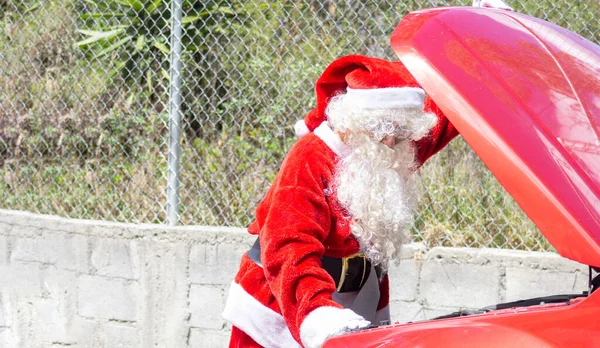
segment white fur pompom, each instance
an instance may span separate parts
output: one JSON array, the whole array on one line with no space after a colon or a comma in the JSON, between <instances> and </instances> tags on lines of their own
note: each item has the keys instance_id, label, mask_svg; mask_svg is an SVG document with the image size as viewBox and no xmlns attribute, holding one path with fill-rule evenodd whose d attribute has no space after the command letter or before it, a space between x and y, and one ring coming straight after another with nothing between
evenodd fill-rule
<instances>
[{"instance_id":1,"label":"white fur pompom","mask_svg":"<svg viewBox=\"0 0 600 348\"><path fill-rule=\"evenodd\" d=\"M295 134L299 137L301 137L306 135L311 132L310 131L304 121L305 120L298 120L295 124L294 128L295 130Z\"/></svg>"}]
</instances>

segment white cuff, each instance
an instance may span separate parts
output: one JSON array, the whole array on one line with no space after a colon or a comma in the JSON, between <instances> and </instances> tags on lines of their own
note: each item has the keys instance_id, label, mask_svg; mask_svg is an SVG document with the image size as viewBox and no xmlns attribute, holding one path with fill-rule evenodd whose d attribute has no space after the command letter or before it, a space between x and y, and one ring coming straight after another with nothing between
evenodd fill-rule
<instances>
[{"instance_id":1,"label":"white cuff","mask_svg":"<svg viewBox=\"0 0 600 348\"><path fill-rule=\"evenodd\" d=\"M346 97L344 101L355 107L363 109L417 109L422 110L424 106L425 93L423 89L416 87L395 87L368 89L355 89L347 87Z\"/></svg>"},{"instance_id":2,"label":"white cuff","mask_svg":"<svg viewBox=\"0 0 600 348\"><path fill-rule=\"evenodd\" d=\"M342 309L335 307L319 307L306 316L300 327L300 336L302 345L307 348L317 348L322 346L326 339L343 333L348 331L367 327L371 323L362 317L349 309Z\"/></svg>"}]
</instances>

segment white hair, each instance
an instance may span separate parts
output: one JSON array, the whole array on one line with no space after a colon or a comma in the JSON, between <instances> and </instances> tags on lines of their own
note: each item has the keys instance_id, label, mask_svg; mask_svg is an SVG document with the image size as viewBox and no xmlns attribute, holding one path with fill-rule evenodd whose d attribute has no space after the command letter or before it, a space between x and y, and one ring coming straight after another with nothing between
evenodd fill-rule
<instances>
[{"instance_id":1,"label":"white hair","mask_svg":"<svg viewBox=\"0 0 600 348\"><path fill-rule=\"evenodd\" d=\"M425 113L422 109L414 108L388 109L364 109L356 106L351 98L346 98L346 94L340 94L332 98L326 110L328 121L331 127L335 130L342 133L361 131L368 131L375 140L380 140L389 135L395 135L402 140L406 139L415 141L424 137L431 129L434 125L437 119L434 113Z\"/></svg>"},{"instance_id":2,"label":"white hair","mask_svg":"<svg viewBox=\"0 0 600 348\"><path fill-rule=\"evenodd\" d=\"M339 160L335 173L334 184L338 201L352 217L351 230L361 245L361 249L375 265L380 264L383 269L387 270L388 260L397 257L401 244L409 240L404 231L413 224L413 214L416 203L416 194L411 173L415 165L415 152L413 141L421 138L427 134L435 122L436 115L416 110L394 109L358 109L344 99L345 95L339 95L332 99L326 112L330 124L334 130L344 134L344 141L351 151ZM398 140L392 149L379 141L388 135L396 135Z\"/></svg>"}]
</instances>

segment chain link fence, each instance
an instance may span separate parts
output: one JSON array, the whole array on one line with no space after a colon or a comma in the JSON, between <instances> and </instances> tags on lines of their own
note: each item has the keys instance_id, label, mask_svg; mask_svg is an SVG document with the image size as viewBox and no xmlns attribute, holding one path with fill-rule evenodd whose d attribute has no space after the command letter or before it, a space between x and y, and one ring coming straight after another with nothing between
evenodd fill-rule
<instances>
[{"instance_id":1,"label":"chain link fence","mask_svg":"<svg viewBox=\"0 0 600 348\"><path fill-rule=\"evenodd\" d=\"M184 1L181 5L181 37L180 70L168 63L172 50L172 3L167 1L113 0L0 0L0 207L77 218L164 224L167 220L167 195L179 187L179 224L245 226L252 220L254 208L267 190L285 154L296 139L292 127L314 104L314 82L327 64L340 55L355 53L395 59L389 45L389 35L403 16L410 11L427 7L471 4L466 1L337 1L329 0L283 1ZM463 141L458 139L420 170L422 198L413 238L434 245L514 248L532 250L549 250L550 246ZM516 11L542 18L571 29L597 44L600 40L600 6L596 0L561 0L507 1ZM175 89L181 98L180 119L169 118L169 105L179 107L168 94ZM181 141L169 143L169 120L180 123ZM178 160L178 173L167 168Z\"/></svg>"}]
</instances>

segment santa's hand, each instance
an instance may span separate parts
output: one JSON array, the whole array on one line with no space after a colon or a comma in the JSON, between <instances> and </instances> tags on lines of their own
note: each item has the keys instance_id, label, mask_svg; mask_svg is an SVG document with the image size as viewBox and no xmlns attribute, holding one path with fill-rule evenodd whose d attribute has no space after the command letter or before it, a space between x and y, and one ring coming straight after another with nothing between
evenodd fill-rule
<instances>
[{"instance_id":1,"label":"santa's hand","mask_svg":"<svg viewBox=\"0 0 600 348\"><path fill-rule=\"evenodd\" d=\"M510 11L514 10L509 6L502 0L474 0L473 3L473 7L481 7L499 9Z\"/></svg>"},{"instance_id":2,"label":"santa's hand","mask_svg":"<svg viewBox=\"0 0 600 348\"><path fill-rule=\"evenodd\" d=\"M303 346L307 348L316 348L321 347L328 338L336 336L359 329L368 327L371 324L361 316L349 309L342 309L335 307L319 307L308 314L300 326L300 336Z\"/></svg>"}]
</instances>

